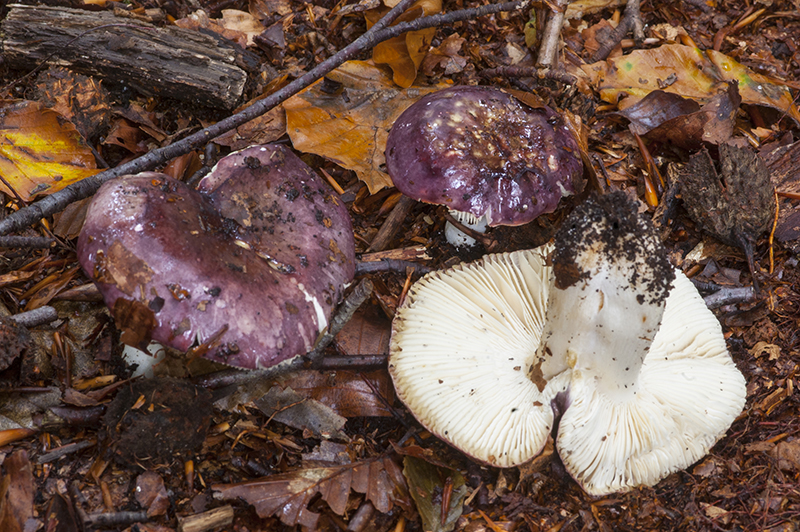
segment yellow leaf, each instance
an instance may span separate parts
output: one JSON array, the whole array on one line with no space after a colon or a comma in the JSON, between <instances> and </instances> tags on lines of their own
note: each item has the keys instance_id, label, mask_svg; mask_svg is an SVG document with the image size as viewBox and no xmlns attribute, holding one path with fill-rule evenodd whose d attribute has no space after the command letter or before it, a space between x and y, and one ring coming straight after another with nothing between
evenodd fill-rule
<instances>
[{"instance_id":1,"label":"yellow leaf","mask_svg":"<svg viewBox=\"0 0 800 532\"><path fill-rule=\"evenodd\" d=\"M390 177L380 168L385 162L384 154L388 132L395 120L407 107L426 94L449 86L444 83L434 87L413 87L401 90L397 89L388 73L372 64L359 61L349 61L321 80L285 102L287 132L297 150L322 156L346 168L354 171L373 193L392 185Z\"/></svg>"},{"instance_id":2,"label":"yellow leaf","mask_svg":"<svg viewBox=\"0 0 800 532\"><path fill-rule=\"evenodd\" d=\"M0 174L24 201L29 201L38 194L49 194L98 172L93 154L73 125L56 112L43 107L40 103L29 101L0 101ZM14 197L13 193L4 183L0 183L0 191Z\"/></svg>"},{"instance_id":3,"label":"yellow leaf","mask_svg":"<svg viewBox=\"0 0 800 532\"><path fill-rule=\"evenodd\" d=\"M373 61L378 64L386 64L393 70L393 81L403 88L409 88L416 78L418 69L430 47L436 28L429 28L421 30L409 32L378 44L373 48ZM418 18L438 13L442 10L442 0L419 0L398 18L395 23L412 21ZM388 7L365 12L365 17L368 29L388 12L392 2L385 1Z\"/></svg>"},{"instance_id":4,"label":"yellow leaf","mask_svg":"<svg viewBox=\"0 0 800 532\"><path fill-rule=\"evenodd\" d=\"M698 48L672 44L649 50L638 50L624 56L613 58L582 67L591 79L594 86L604 101L618 103L621 110L636 103L652 91L660 89L705 103L720 91L728 80L736 80L743 103L771 107L787 114L800 125L800 114L787 87L753 71L724 54L711 50L703 51Z\"/></svg>"}]
</instances>

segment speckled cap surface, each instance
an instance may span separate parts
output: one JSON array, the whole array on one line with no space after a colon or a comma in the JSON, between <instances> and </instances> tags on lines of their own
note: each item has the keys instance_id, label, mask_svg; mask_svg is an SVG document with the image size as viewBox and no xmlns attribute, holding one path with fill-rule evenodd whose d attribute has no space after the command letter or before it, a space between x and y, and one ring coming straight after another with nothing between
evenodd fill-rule
<instances>
[{"instance_id":1,"label":"speckled cap surface","mask_svg":"<svg viewBox=\"0 0 800 532\"><path fill-rule=\"evenodd\" d=\"M529 222L541 214L554 211L561 197L575 192L574 180L580 176L582 169L578 145L561 117L548 107L531 108L500 89L485 87L457 86L425 96L406 110L398 119L389 134L386 152L387 169L396 187L407 196L424 202L444 205L454 210L472 213L478 217L486 215L490 225L520 225Z\"/></svg>"}]
</instances>

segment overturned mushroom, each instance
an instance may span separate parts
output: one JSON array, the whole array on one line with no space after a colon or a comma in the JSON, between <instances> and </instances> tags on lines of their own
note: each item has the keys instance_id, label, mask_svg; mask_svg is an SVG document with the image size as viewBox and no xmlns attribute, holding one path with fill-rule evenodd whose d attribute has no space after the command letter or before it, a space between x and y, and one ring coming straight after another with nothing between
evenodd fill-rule
<instances>
[{"instance_id":1,"label":"overturned mushroom","mask_svg":"<svg viewBox=\"0 0 800 532\"><path fill-rule=\"evenodd\" d=\"M100 288L120 327L133 334L140 346L150 338L183 351L196 346L205 358L243 368L269 367L312 349L319 333L324 330L345 285L354 276L354 247L351 223L345 207L325 183L286 147L268 145L252 147L224 158L198 186L199 192L164 175L149 172L108 182L99 190L89 210L77 249L82 267Z\"/></svg>"},{"instance_id":2,"label":"overturned mushroom","mask_svg":"<svg viewBox=\"0 0 800 532\"><path fill-rule=\"evenodd\" d=\"M560 198L575 192L575 182L583 171L578 145L560 117L548 107L531 108L498 88L458 86L425 96L405 111L394 124L387 139L386 160L387 169L396 187L412 199L447 206L458 220L480 231L487 226L526 224L541 214L554 211ZM470 245L473 241L448 229L448 242L459 245Z\"/></svg>"},{"instance_id":3,"label":"overturned mushroom","mask_svg":"<svg viewBox=\"0 0 800 532\"><path fill-rule=\"evenodd\" d=\"M727 352L719 324L685 276L671 268L653 230L621 194L612 194L578 207L558 233L550 267L548 247L485 257L478 262L427 275L412 287L393 324L389 367L400 397L420 422L435 434L480 461L502 467L518 465L534 457L544 444L554 422L551 399L562 408L555 445L568 471L589 494L598 495L653 484L670 473L697 461L724 433L744 406L745 382Z\"/></svg>"}]
</instances>

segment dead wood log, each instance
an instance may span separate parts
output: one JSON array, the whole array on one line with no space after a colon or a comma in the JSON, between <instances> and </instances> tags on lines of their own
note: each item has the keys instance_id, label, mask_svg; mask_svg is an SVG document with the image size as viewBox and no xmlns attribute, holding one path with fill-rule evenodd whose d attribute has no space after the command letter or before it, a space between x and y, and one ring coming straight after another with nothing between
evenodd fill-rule
<instances>
[{"instance_id":1,"label":"dead wood log","mask_svg":"<svg viewBox=\"0 0 800 532\"><path fill-rule=\"evenodd\" d=\"M17 5L11 5L7 17L0 26L4 59L10 66L28 71L52 55L51 62L84 74L96 76L111 83L126 85L146 95L174 98L191 104L227 109L233 108L242 96L247 75L236 63L238 50L232 44L214 36L172 26L159 28L146 23L118 17L109 12L90 12L67 8Z\"/></svg>"}]
</instances>

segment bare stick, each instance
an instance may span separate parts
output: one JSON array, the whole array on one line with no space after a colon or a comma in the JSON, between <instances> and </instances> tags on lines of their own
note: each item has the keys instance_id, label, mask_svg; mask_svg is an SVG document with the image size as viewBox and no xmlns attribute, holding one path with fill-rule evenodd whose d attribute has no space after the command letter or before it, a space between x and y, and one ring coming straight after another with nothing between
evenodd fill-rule
<instances>
[{"instance_id":1,"label":"bare stick","mask_svg":"<svg viewBox=\"0 0 800 532\"><path fill-rule=\"evenodd\" d=\"M44 324L49 323L58 319L57 311L52 306L44 306L28 311L10 316L9 318L17 324L24 327L29 328Z\"/></svg>"},{"instance_id":2,"label":"bare stick","mask_svg":"<svg viewBox=\"0 0 800 532\"><path fill-rule=\"evenodd\" d=\"M613 49L619 44L629 31L633 30L635 41L640 42L644 39L643 24L640 9L640 0L628 0L626 6L623 17L616 28L608 37L606 41L595 53L591 59L594 62L606 59Z\"/></svg>"},{"instance_id":3,"label":"bare stick","mask_svg":"<svg viewBox=\"0 0 800 532\"><path fill-rule=\"evenodd\" d=\"M755 298L755 291L752 287L730 288L725 287L703 298L708 308L717 308L726 305L751 301Z\"/></svg>"},{"instance_id":4,"label":"bare stick","mask_svg":"<svg viewBox=\"0 0 800 532\"><path fill-rule=\"evenodd\" d=\"M570 4L570 0L556 0L554 4L554 10L549 16L543 34L542 40L539 51L537 61L540 66L553 68L556 64L556 59L561 31L564 23L566 7Z\"/></svg>"},{"instance_id":5,"label":"bare stick","mask_svg":"<svg viewBox=\"0 0 800 532\"><path fill-rule=\"evenodd\" d=\"M18 248L41 249L54 248L57 242L54 239L45 237L34 237L12 236L0 236L0 248Z\"/></svg>"},{"instance_id":6,"label":"bare stick","mask_svg":"<svg viewBox=\"0 0 800 532\"><path fill-rule=\"evenodd\" d=\"M387 217L370 244L369 252L381 251L385 249L393 238L416 202L407 196L403 195Z\"/></svg>"},{"instance_id":7,"label":"bare stick","mask_svg":"<svg viewBox=\"0 0 800 532\"><path fill-rule=\"evenodd\" d=\"M408 31L461 20L469 20L478 16L505 11L510 11L526 6L529 0L518 0L501 4L488 5L446 14L429 16L410 23L402 23L388 27L414 0L402 0L371 28L355 41L333 56L322 62L310 71L269 96L255 103L238 113L168 146L155 149L138 158L70 185L0 220L0 235L18 230L64 209L67 205L90 196L105 182L111 179L152 169L203 145L218 136L260 116L318 80L346 61L373 47L378 43Z\"/></svg>"}]
</instances>

